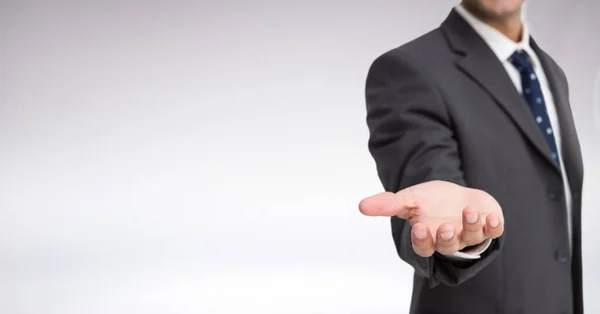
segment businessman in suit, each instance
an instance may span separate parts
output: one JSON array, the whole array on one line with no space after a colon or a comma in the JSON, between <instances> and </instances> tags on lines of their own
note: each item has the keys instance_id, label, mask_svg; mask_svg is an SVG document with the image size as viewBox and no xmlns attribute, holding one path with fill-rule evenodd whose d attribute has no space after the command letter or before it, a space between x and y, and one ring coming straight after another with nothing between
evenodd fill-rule
<instances>
[{"instance_id":1,"label":"businessman in suit","mask_svg":"<svg viewBox=\"0 0 600 314\"><path fill-rule=\"evenodd\" d=\"M581 245L581 198L583 171L580 149L569 102L569 91L565 72L535 43L521 17L522 0L464 0L450 12L440 27L375 59L369 70L366 83L367 123L370 132L369 147L385 192L363 199L359 205L361 213L370 216L390 216L393 237L399 256L415 269L410 313L420 314L583 313Z\"/></svg>"}]
</instances>

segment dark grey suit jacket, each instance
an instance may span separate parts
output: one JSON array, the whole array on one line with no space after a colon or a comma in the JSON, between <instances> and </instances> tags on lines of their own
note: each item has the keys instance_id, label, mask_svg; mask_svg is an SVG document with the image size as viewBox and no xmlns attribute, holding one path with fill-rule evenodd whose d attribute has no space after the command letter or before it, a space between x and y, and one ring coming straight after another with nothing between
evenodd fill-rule
<instances>
[{"instance_id":1,"label":"dark grey suit jacket","mask_svg":"<svg viewBox=\"0 0 600 314\"><path fill-rule=\"evenodd\" d=\"M444 180L487 191L499 201L505 214L505 232L480 259L472 262L453 262L438 254L423 259L413 252L410 242L410 225L401 219L392 218L392 234L399 256L415 269L411 313L429 314L560 313L583 313L581 247L581 197L583 169L579 145L570 107L567 79L558 65L532 41L550 83L559 117L562 140L562 158L566 166L568 178L562 178L560 168L552 161L549 150L524 100L517 91L501 63L486 44L456 12L452 11L440 27L410 42L379 56L370 67L366 84L367 122L370 132L369 149L376 163L379 176L386 191L396 191L415 184L432 180ZM569 179L573 197L573 247L571 256L567 222L567 211L562 182Z\"/></svg>"}]
</instances>

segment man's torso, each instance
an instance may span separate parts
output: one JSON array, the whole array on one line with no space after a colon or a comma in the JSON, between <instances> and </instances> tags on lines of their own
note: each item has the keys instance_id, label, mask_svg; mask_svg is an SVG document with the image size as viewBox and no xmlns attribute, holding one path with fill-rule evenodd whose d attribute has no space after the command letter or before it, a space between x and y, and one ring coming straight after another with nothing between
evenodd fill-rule
<instances>
[{"instance_id":1,"label":"man's torso","mask_svg":"<svg viewBox=\"0 0 600 314\"><path fill-rule=\"evenodd\" d=\"M478 43L472 41L464 43L465 54L457 53L452 32L458 31L453 23L461 23L454 12L442 27L387 53L409 55L423 70L424 74L441 94L450 115L454 133L459 145L464 176L468 186L487 191L497 199L503 208L506 222L504 250L491 264L475 277L457 287L439 286L430 290L423 279L416 276L413 297L412 313L571 313L573 308L573 294L579 295L581 278L572 278L572 266L575 262L576 276L580 273L580 242L575 244L574 259L570 256L567 209L561 171L543 152L543 141L524 102L500 63L482 41ZM580 196L583 170L579 148L568 103L567 84L562 72L552 60L539 50L549 80L553 82L553 95L561 121L563 152L573 195L573 208L577 217L581 206ZM575 242L580 241L580 223L576 217L574 222Z\"/></svg>"}]
</instances>

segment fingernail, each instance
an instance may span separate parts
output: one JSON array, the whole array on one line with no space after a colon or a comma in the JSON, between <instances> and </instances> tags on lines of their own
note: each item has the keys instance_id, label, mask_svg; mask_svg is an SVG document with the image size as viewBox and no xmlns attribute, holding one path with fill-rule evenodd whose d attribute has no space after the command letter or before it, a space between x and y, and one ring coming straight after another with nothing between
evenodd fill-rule
<instances>
[{"instance_id":1,"label":"fingernail","mask_svg":"<svg viewBox=\"0 0 600 314\"><path fill-rule=\"evenodd\" d=\"M415 236L419 239L424 239L426 236L426 231L424 230L415 230L415 233L414 231Z\"/></svg>"},{"instance_id":2,"label":"fingernail","mask_svg":"<svg viewBox=\"0 0 600 314\"><path fill-rule=\"evenodd\" d=\"M448 232L444 232L440 234L441 238L445 240L447 240L451 239L454 235L454 231L450 231Z\"/></svg>"},{"instance_id":3,"label":"fingernail","mask_svg":"<svg viewBox=\"0 0 600 314\"><path fill-rule=\"evenodd\" d=\"M494 228L498 227L500 222L499 223L499 219L498 218L494 218L490 220L490 225Z\"/></svg>"},{"instance_id":4,"label":"fingernail","mask_svg":"<svg viewBox=\"0 0 600 314\"><path fill-rule=\"evenodd\" d=\"M477 222L478 218L478 214L476 213L471 213L466 216L466 219L469 224L473 224L473 223Z\"/></svg>"}]
</instances>

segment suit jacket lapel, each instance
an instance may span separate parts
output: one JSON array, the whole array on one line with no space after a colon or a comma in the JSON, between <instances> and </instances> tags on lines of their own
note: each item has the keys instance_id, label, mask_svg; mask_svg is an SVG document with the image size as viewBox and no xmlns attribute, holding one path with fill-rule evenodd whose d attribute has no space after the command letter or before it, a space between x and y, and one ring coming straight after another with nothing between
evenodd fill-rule
<instances>
[{"instance_id":1,"label":"suit jacket lapel","mask_svg":"<svg viewBox=\"0 0 600 314\"><path fill-rule=\"evenodd\" d=\"M518 92L503 66L496 56L481 37L464 21L460 15L453 10L443 23L441 28L447 38L452 49L461 56L456 63L457 67L476 82L494 98L516 125L524 136L560 174L560 167L552 160L550 151L530 112L527 104Z\"/></svg>"},{"instance_id":2,"label":"suit jacket lapel","mask_svg":"<svg viewBox=\"0 0 600 314\"><path fill-rule=\"evenodd\" d=\"M536 42L532 38L531 45L538 56L547 78L553 95L559 121L561 139L561 155L564 163L571 188L577 196L581 191L582 187L583 168L581 158L581 154L576 131L569 103L566 78L560 73L560 69L544 51L540 49Z\"/></svg>"}]
</instances>

